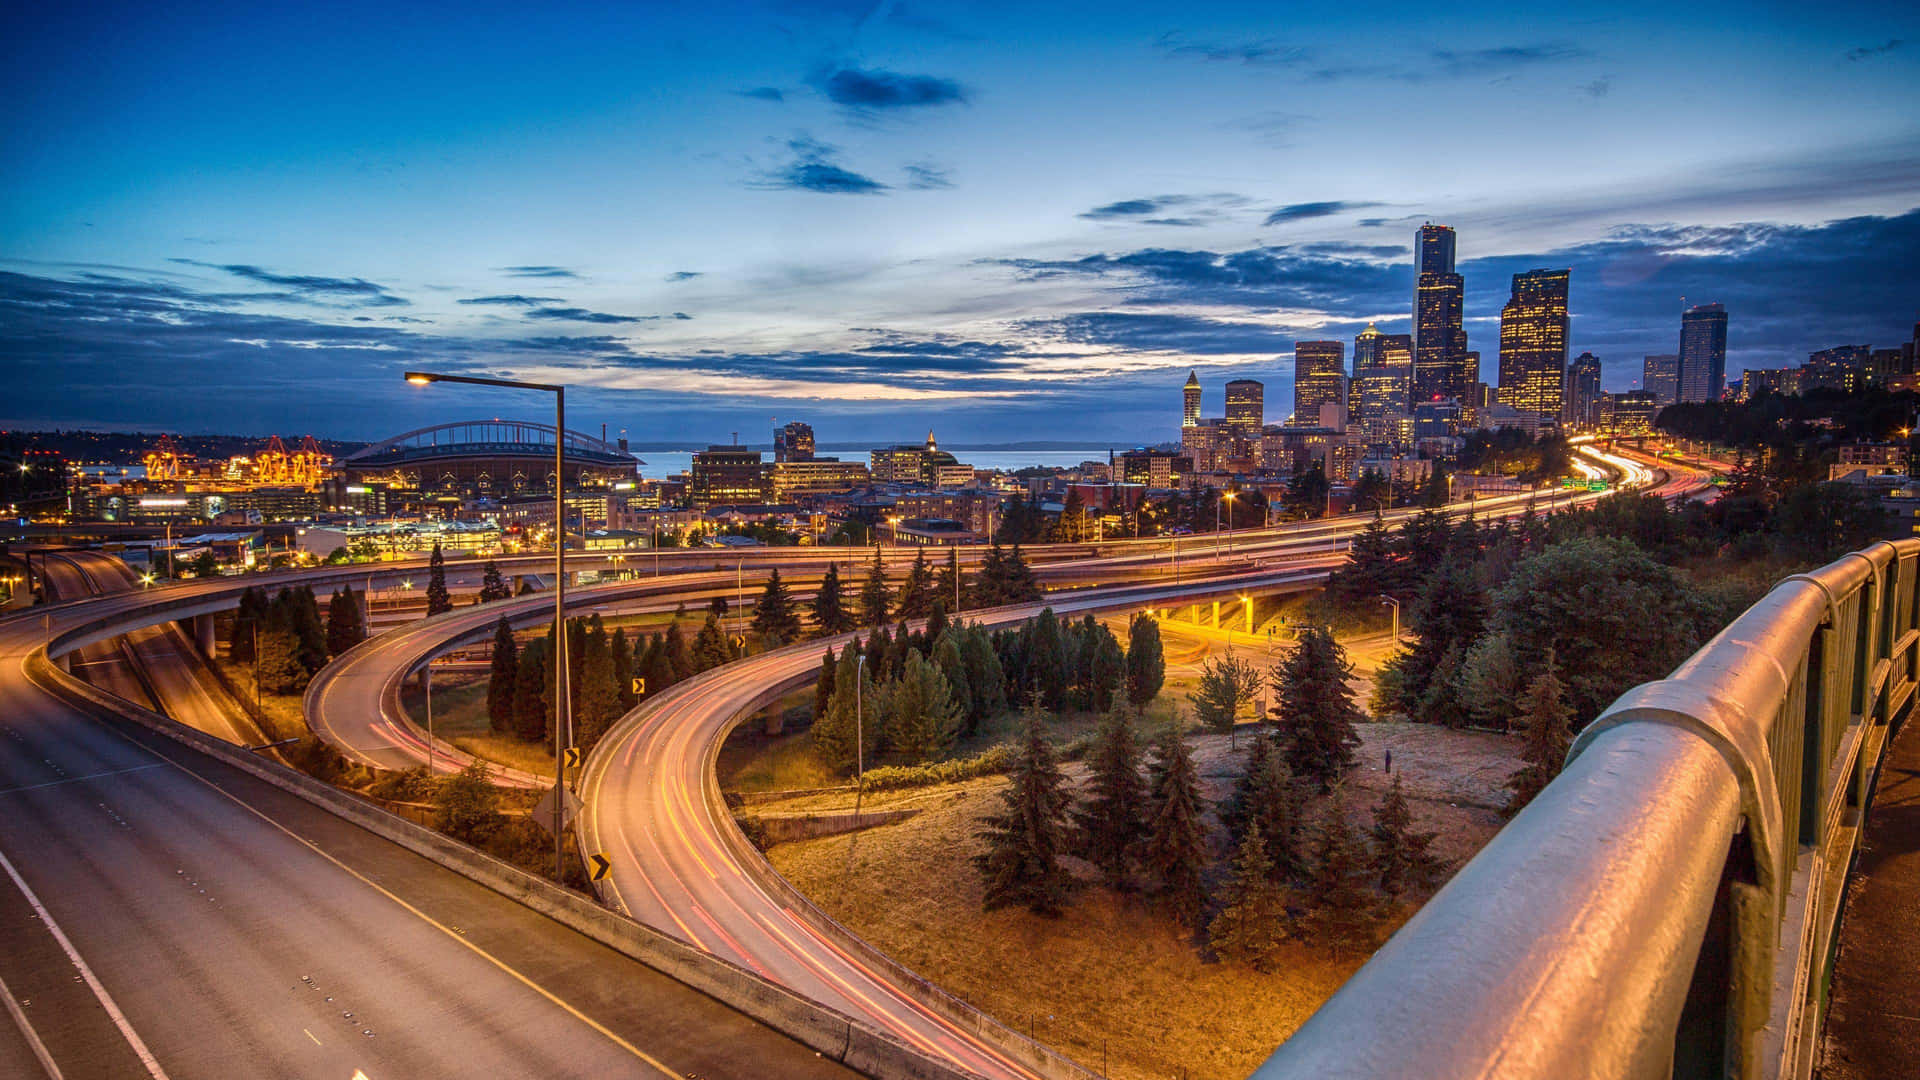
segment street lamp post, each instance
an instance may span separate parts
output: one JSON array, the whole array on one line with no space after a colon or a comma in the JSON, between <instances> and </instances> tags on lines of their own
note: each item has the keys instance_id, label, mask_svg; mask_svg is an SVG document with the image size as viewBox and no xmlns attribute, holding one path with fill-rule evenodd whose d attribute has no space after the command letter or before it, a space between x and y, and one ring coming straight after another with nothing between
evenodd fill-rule
<instances>
[{"instance_id":1,"label":"street lamp post","mask_svg":"<svg viewBox=\"0 0 1920 1080\"><path fill-rule=\"evenodd\" d=\"M1236 492L1229 491L1223 493L1216 504L1216 531L1219 531L1220 509L1223 504L1230 506L1237 496ZM1230 558L1232 552L1232 521L1230 517L1227 522L1227 553ZM1218 538L1216 538L1216 554L1218 547Z\"/></svg>"},{"instance_id":2,"label":"street lamp post","mask_svg":"<svg viewBox=\"0 0 1920 1080\"><path fill-rule=\"evenodd\" d=\"M864 652L858 655L855 687L856 691L856 784L863 784L864 760L863 711L862 696L862 684L864 680L864 665L867 658Z\"/></svg>"},{"instance_id":3,"label":"street lamp post","mask_svg":"<svg viewBox=\"0 0 1920 1080\"><path fill-rule=\"evenodd\" d=\"M1401 604L1397 599L1383 594L1379 597L1379 601L1392 606L1392 620L1391 643L1396 648L1400 641L1399 622Z\"/></svg>"},{"instance_id":4,"label":"street lamp post","mask_svg":"<svg viewBox=\"0 0 1920 1080\"><path fill-rule=\"evenodd\" d=\"M555 881L564 883L565 758L572 744L568 646L568 636L565 618L566 573L565 562L564 460L564 387L556 384L544 384L501 379L407 371L405 380L416 385L445 382L551 392L555 397L555 530L554 534L555 572L555 643L554 660L556 763L553 830L555 838Z\"/></svg>"}]
</instances>

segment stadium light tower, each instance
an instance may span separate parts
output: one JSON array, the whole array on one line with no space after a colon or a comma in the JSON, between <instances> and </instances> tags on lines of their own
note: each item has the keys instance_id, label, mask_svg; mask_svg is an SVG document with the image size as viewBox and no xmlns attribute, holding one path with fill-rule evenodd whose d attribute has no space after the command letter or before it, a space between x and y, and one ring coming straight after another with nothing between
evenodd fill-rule
<instances>
[{"instance_id":1,"label":"stadium light tower","mask_svg":"<svg viewBox=\"0 0 1920 1080\"><path fill-rule=\"evenodd\" d=\"M565 608L566 577L565 553L564 474L564 387L556 384L544 384L491 378L409 371L404 374L408 383L423 386L437 381L549 392L555 396L556 411L555 482L555 643L554 658L556 769L554 800L555 878L557 883L564 884L564 847L565 759L572 744L568 648Z\"/></svg>"}]
</instances>

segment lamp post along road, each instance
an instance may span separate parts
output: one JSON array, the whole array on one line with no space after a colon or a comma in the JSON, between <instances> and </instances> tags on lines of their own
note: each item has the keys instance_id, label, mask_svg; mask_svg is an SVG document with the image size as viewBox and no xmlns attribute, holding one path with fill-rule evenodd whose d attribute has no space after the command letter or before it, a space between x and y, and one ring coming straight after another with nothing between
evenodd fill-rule
<instances>
[{"instance_id":1,"label":"lamp post along road","mask_svg":"<svg viewBox=\"0 0 1920 1080\"><path fill-rule=\"evenodd\" d=\"M568 646L568 636L565 618L566 573L565 562L564 464L564 386L479 377L418 372L406 372L406 381L418 385L446 382L550 392L555 395L555 488L554 492L555 614L554 684L555 688L555 777L553 829L555 844L554 875L556 882L564 883L564 837L566 790L565 760L572 743Z\"/></svg>"}]
</instances>

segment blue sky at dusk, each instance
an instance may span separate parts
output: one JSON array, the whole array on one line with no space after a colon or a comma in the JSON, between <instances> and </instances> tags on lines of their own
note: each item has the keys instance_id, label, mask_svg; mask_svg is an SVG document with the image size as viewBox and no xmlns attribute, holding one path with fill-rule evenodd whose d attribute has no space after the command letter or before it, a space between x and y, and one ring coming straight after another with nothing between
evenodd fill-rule
<instances>
[{"instance_id":1,"label":"blue sky at dusk","mask_svg":"<svg viewBox=\"0 0 1920 1080\"><path fill-rule=\"evenodd\" d=\"M1293 341L1407 329L1412 232L1426 219L1457 227L1471 342L1493 378L1499 309L1514 271L1572 266L1573 350L1600 355L1609 389L1635 386L1644 353L1675 351L1681 302L1723 301L1730 311L1730 369L1788 364L1833 343L1894 344L1912 334L1920 298L1920 15L1888 3L1628 5L1543 19L1539 5L852 3L722 2L693 5L11 5L0 23L0 375L0 424L379 436L441 420L538 410L517 398L401 383L410 365L568 382L579 427L608 423L640 441L759 438L769 418L812 420L824 441L915 437L931 426L951 443L1073 438L1124 444L1173 438L1186 370L1199 368L1214 413L1227 378L1263 378L1272 422L1287 413Z\"/></svg>"}]
</instances>

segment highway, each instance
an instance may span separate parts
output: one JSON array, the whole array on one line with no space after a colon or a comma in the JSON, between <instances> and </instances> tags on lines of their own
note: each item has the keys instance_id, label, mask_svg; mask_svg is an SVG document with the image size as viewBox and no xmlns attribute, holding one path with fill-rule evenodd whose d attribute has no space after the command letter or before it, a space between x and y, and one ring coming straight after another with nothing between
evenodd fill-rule
<instances>
[{"instance_id":1,"label":"highway","mask_svg":"<svg viewBox=\"0 0 1920 1080\"><path fill-rule=\"evenodd\" d=\"M39 612L0 620L0 855L0 980L20 1011L0 1023L0 1071L10 1076L118 1077L363 1076L371 1080L459 1073L501 1076L848 1076L846 1071L790 1040L579 934L299 799L142 728L82 713L32 682L25 662L44 634ZM49 610L55 632L78 611L126 599L113 597Z\"/></svg>"}]
</instances>

